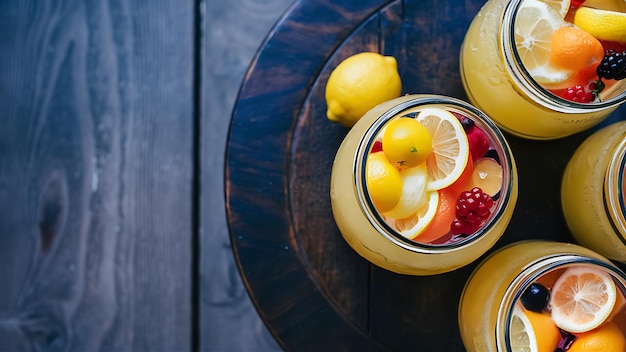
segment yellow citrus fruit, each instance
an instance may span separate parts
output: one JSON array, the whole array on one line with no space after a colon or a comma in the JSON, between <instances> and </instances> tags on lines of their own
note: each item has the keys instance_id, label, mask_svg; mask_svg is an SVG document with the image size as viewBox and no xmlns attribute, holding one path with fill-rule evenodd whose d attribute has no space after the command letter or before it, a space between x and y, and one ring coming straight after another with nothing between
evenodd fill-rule
<instances>
[{"instance_id":1,"label":"yellow citrus fruit","mask_svg":"<svg viewBox=\"0 0 626 352\"><path fill-rule=\"evenodd\" d=\"M593 8L597 8L605 10L615 11L622 12L626 12L626 0L584 0L584 6Z\"/></svg>"},{"instance_id":2,"label":"yellow citrus fruit","mask_svg":"<svg viewBox=\"0 0 626 352\"><path fill-rule=\"evenodd\" d=\"M574 24L594 37L601 40L619 42L626 42L626 13L622 12L598 9L585 6L582 6L576 12L574 18Z\"/></svg>"},{"instance_id":3,"label":"yellow citrus fruit","mask_svg":"<svg viewBox=\"0 0 626 352\"><path fill-rule=\"evenodd\" d=\"M432 152L426 160L426 164L428 172L428 182L427 189L432 191L441 189L449 186L457 180L463 173L468 161L469 155L469 145L468 140L462 125L458 119L449 111L437 108L428 108L420 111L416 118L430 133L432 140Z\"/></svg>"},{"instance_id":4,"label":"yellow citrus fruit","mask_svg":"<svg viewBox=\"0 0 626 352\"><path fill-rule=\"evenodd\" d=\"M413 214L405 218L398 219L392 218L386 218L386 222L400 234L406 238L413 239L424 231L432 221L436 213L439 201L439 195L437 191L431 191L426 193L426 202Z\"/></svg>"},{"instance_id":5,"label":"yellow citrus fruit","mask_svg":"<svg viewBox=\"0 0 626 352\"><path fill-rule=\"evenodd\" d=\"M560 14L562 18L565 18L569 10L571 4L571 0L540 0L549 6L550 7L554 9Z\"/></svg>"},{"instance_id":6,"label":"yellow citrus fruit","mask_svg":"<svg viewBox=\"0 0 626 352\"><path fill-rule=\"evenodd\" d=\"M366 183L369 194L377 210L382 213L386 212L394 208L398 203L402 195L402 180L398 169L387 160L382 152L379 152L368 155L366 163Z\"/></svg>"},{"instance_id":7,"label":"yellow citrus fruit","mask_svg":"<svg viewBox=\"0 0 626 352\"><path fill-rule=\"evenodd\" d=\"M574 333L580 333L589 331L603 324L612 311L616 301L617 292L614 282L609 274L597 268L580 265L567 269L556 281L551 292L550 303L552 308L551 313L552 319L559 328Z\"/></svg>"},{"instance_id":8,"label":"yellow citrus fruit","mask_svg":"<svg viewBox=\"0 0 626 352\"><path fill-rule=\"evenodd\" d=\"M622 333L616 324L612 322L608 322L598 328L588 332L576 335L576 339L567 351L570 352L621 352L626 351L626 341Z\"/></svg>"},{"instance_id":9,"label":"yellow citrus fruit","mask_svg":"<svg viewBox=\"0 0 626 352\"><path fill-rule=\"evenodd\" d=\"M402 194L399 201L394 208L389 211L384 213L384 215L395 218L405 218L416 212L426 201L426 186L428 178L428 174L425 165L419 165L419 166L403 169L400 172L400 176L402 180Z\"/></svg>"},{"instance_id":10,"label":"yellow citrus fruit","mask_svg":"<svg viewBox=\"0 0 626 352\"><path fill-rule=\"evenodd\" d=\"M551 43L551 50L550 61L555 65L562 68L573 71L578 71L595 64L595 66L601 62L604 56L604 49L600 41L588 33L576 27L561 27L555 31Z\"/></svg>"},{"instance_id":11,"label":"yellow citrus fruit","mask_svg":"<svg viewBox=\"0 0 626 352\"><path fill-rule=\"evenodd\" d=\"M362 52L349 57L344 60L332 71L326 84L325 97L327 105L327 117L330 121L337 122L347 127L351 127L368 111L379 104L399 96L401 92L401 80L398 72L396 59L391 56L385 56L372 52Z\"/></svg>"},{"instance_id":12,"label":"yellow citrus fruit","mask_svg":"<svg viewBox=\"0 0 626 352\"><path fill-rule=\"evenodd\" d=\"M390 162L398 166L407 167L413 167L417 166L425 161L432 151L432 139L427 129L416 120L412 118L398 118L391 121L386 128L382 140L383 151Z\"/></svg>"},{"instance_id":13,"label":"yellow citrus fruit","mask_svg":"<svg viewBox=\"0 0 626 352\"><path fill-rule=\"evenodd\" d=\"M560 333L558 329L552 321L549 314L538 313L527 310L517 304L514 309L510 324L509 330L512 352L534 352L555 351L560 340Z\"/></svg>"},{"instance_id":14,"label":"yellow citrus fruit","mask_svg":"<svg viewBox=\"0 0 626 352\"><path fill-rule=\"evenodd\" d=\"M520 6L514 29L515 35L516 47L523 64L532 77L539 83L548 84L553 84L567 80L574 72L555 67L550 61L551 48L551 43L554 32L566 23L562 16L556 10L545 3L538 0L524 0Z\"/></svg>"}]
</instances>

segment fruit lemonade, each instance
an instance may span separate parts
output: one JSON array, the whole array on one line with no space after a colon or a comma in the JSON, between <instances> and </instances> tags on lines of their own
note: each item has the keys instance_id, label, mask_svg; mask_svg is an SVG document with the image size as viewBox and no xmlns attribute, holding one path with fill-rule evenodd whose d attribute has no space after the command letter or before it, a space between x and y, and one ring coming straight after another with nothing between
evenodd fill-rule
<instances>
[{"instance_id":1,"label":"fruit lemonade","mask_svg":"<svg viewBox=\"0 0 626 352\"><path fill-rule=\"evenodd\" d=\"M477 234L489 222L499 205L500 192L503 186L503 168L500 162L501 148L493 137L488 137L484 130L485 126L474 121L465 113L452 107L418 106L403 111L389 120L376 136L366 160L366 182L369 195L376 209L388 226L406 239L422 244L439 245L453 244Z\"/></svg>"},{"instance_id":2,"label":"fruit lemonade","mask_svg":"<svg viewBox=\"0 0 626 352\"><path fill-rule=\"evenodd\" d=\"M602 128L591 135L578 147L568 162L563 174L561 188L561 203L564 216L569 229L576 242L593 250L610 259L626 263L626 193L624 180L626 176L626 121L620 121Z\"/></svg>"},{"instance_id":3,"label":"fruit lemonade","mask_svg":"<svg viewBox=\"0 0 626 352\"><path fill-rule=\"evenodd\" d=\"M480 11L468 29L461 51L461 76L470 101L489 115L504 130L523 137L534 139L554 139L582 131L599 123L624 100L626 69L626 2L619 0L521 0L516 14L509 16L514 24L500 23L503 12L512 0L489 0ZM507 38L514 38L514 42L507 50Z\"/></svg>"},{"instance_id":4,"label":"fruit lemonade","mask_svg":"<svg viewBox=\"0 0 626 352\"><path fill-rule=\"evenodd\" d=\"M626 274L604 257L589 249L575 244L540 240L531 240L514 243L497 250L480 263L466 283L459 305L459 326L464 345L468 351L512 351L561 352L600 351L605 352L626 351L626 300L625 296Z\"/></svg>"}]
</instances>

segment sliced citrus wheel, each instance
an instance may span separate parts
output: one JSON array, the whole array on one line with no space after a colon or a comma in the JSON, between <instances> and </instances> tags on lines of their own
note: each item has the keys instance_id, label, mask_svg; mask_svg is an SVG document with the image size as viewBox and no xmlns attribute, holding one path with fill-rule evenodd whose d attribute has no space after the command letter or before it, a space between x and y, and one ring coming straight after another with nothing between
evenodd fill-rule
<instances>
[{"instance_id":1,"label":"sliced citrus wheel","mask_svg":"<svg viewBox=\"0 0 626 352\"><path fill-rule=\"evenodd\" d=\"M389 211L384 213L384 215L394 218L404 218L410 216L426 203L426 187L428 179L428 175L426 165L424 164L417 166L400 170L400 176L402 180L402 193L398 203L394 208Z\"/></svg>"},{"instance_id":2,"label":"sliced citrus wheel","mask_svg":"<svg viewBox=\"0 0 626 352\"><path fill-rule=\"evenodd\" d=\"M557 327L553 323L549 315L526 310L518 305L515 305L509 328L510 342L511 352L530 352L553 351L557 349L560 338L560 333Z\"/></svg>"},{"instance_id":3,"label":"sliced citrus wheel","mask_svg":"<svg viewBox=\"0 0 626 352\"><path fill-rule=\"evenodd\" d=\"M617 293L615 284L609 274L597 268L580 265L567 269L557 280L552 288L550 302L552 308L551 313L552 319L559 328L574 333L580 333L592 330L604 323L615 305Z\"/></svg>"},{"instance_id":4,"label":"sliced citrus wheel","mask_svg":"<svg viewBox=\"0 0 626 352\"><path fill-rule=\"evenodd\" d=\"M422 233L431 222L435 216L439 201L439 194L435 191L427 192L427 202L413 214L405 218L397 219L385 217L388 224L403 236L409 239L412 239Z\"/></svg>"},{"instance_id":5,"label":"sliced citrus wheel","mask_svg":"<svg viewBox=\"0 0 626 352\"><path fill-rule=\"evenodd\" d=\"M576 12L574 18L574 24L598 39L603 40L617 42L626 42L626 13L622 12L605 10L582 6Z\"/></svg>"},{"instance_id":6,"label":"sliced citrus wheel","mask_svg":"<svg viewBox=\"0 0 626 352\"><path fill-rule=\"evenodd\" d=\"M591 331L585 333L577 334L576 338L567 351L570 352L622 352L626 350L626 340L617 324L612 322L608 322L600 327Z\"/></svg>"},{"instance_id":7,"label":"sliced citrus wheel","mask_svg":"<svg viewBox=\"0 0 626 352\"><path fill-rule=\"evenodd\" d=\"M427 186L428 190L432 191L444 188L452 184L462 175L467 163L469 155L469 145L468 140L461 123L454 115L446 110L435 108L427 108L419 112L416 118L419 122L427 128L431 136L432 142L432 152L427 159L426 162L429 178Z\"/></svg>"},{"instance_id":8,"label":"sliced citrus wheel","mask_svg":"<svg viewBox=\"0 0 626 352\"><path fill-rule=\"evenodd\" d=\"M544 84L553 84L567 80L574 74L574 72L554 67L549 60L551 52L551 42L554 32L566 23L561 15L553 8L541 1L537 0L524 0L520 6L515 24L515 38L517 51L526 69L537 82Z\"/></svg>"},{"instance_id":9,"label":"sliced citrus wheel","mask_svg":"<svg viewBox=\"0 0 626 352\"><path fill-rule=\"evenodd\" d=\"M560 14L562 18L565 18L568 12L571 5L571 0L540 0L545 3L550 7L554 9Z\"/></svg>"},{"instance_id":10,"label":"sliced citrus wheel","mask_svg":"<svg viewBox=\"0 0 626 352\"><path fill-rule=\"evenodd\" d=\"M430 224L419 234L413 240L423 243L430 243L441 238L450 232L451 225L454 220L456 215L456 211L455 207L458 196L458 192L456 192L449 187L437 191L439 194L439 200L436 212Z\"/></svg>"}]
</instances>

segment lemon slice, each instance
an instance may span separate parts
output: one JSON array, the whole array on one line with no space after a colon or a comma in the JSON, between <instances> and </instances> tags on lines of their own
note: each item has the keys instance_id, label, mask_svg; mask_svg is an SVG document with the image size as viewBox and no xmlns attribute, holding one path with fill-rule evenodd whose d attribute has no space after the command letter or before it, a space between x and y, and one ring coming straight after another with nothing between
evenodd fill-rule
<instances>
[{"instance_id":1,"label":"lemon slice","mask_svg":"<svg viewBox=\"0 0 626 352\"><path fill-rule=\"evenodd\" d=\"M439 193L436 191L431 191L426 193L426 202L413 214L405 218L395 219L396 218L385 217L386 222L400 234L406 238L413 239L424 231L432 221L436 213L439 202Z\"/></svg>"},{"instance_id":2,"label":"lemon slice","mask_svg":"<svg viewBox=\"0 0 626 352\"><path fill-rule=\"evenodd\" d=\"M400 171L400 176L402 180L402 194L398 203L393 209L385 213L384 215L394 218L404 218L410 216L426 203L426 186L428 178L427 170L425 163L418 166L404 169Z\"/></svg>"},{"instance_id":3,"label":"lemon slice","mask_svg":"<svg viewBox=\"0 0 626 352\"><path fill-rule=\"evenodd\" d=\"M512 352L527 352L554 351L556 348L560 339L560 334L557 327L552 322L549 315L525 310L518 303L514 308L509 328L510 346Z\"/></svg>"},{"instance_id":4,"label":"lemon slice","mask_svg":"<svg viewBox=\"0 0 626 352\"><path fill-rule=\"evenodd\" d=\"M615 306L617 293L615 285L609 274L599 269L581 265L566 270L556 281L551 292L550 303L552 308L551 313L552 319L559 328L574 333L580 333L592 330L605 322Z\"/></svg>"},{"instance_id":5,"label":"lemon slice","mask_svg":"<svg viewBox=\"0 0 626 352\"><path fill-rule=\"evenodd\" d=\"M549 6L550 7L554 9L560 14L562 18L565 18L569 10L571 4L571 0L540 0Z\"/></svg>"},{"instance_id":6,"label":"lemon slice","mask_svg":"<svg viewBox=\"0 0 626 352\"><path fill-rule=\"evenodd\" d=\"M574 19L574 24L598 39L607 41L622 42L626 42L626 13L599 9L584 6L577 9Z\"/></svg>"},{"instance_id":7,"label":"lemon slice","mask_svg":"<svg viewBox=\"0 0 626 352\"><path fill-rule=\"evenodd\" d=\"M565 81L572 76L574 72L557 68L550 63L551 43L552 37L555 31L566 23L558 11L544 2L537 0L524 0L518 11L518 15L515 25L515 38L517 50L524 65L527 70L536 81L543 84L553 84Z\"/></svg>"},{"instance_id":8,"label":"lemon slice","mask_svg":"<svg viewBox=\"0 0 626 352\"><path fill-rule=\"evenodd\" d=\"M421 111L416 118L419 122L427 128L431 136L432 142L432 151L426 161L428 176L427 190L433 191L447 187L456 181L461 175L466 167L469 155L469 143L463 127L458 119L452 114L446 110L435 108L428 108Z\"/></svg>"}]
</instances>

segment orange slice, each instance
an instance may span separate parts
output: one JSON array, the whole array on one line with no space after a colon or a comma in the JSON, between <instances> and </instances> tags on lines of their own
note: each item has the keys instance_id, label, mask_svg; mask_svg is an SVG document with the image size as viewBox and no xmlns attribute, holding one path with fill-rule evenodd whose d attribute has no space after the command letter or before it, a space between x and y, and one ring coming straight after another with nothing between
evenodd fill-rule
<instances>
[{"instance_id":1,"label":"orange slice","mask_svg":"<svg viewBox=\"0 0 626 352\"><path fill-rule=\"evenodd\" d=\"M439 201L439 194L435 190L427 193L426 197L427 199L426 203L413 214L405 218L397 219L385 217L386 222L400 234L409 239L413 239L424 231L431 222L435 216Z\"/></svg>"},{"instance_id":2,"label":"orange slice","mask_svg":"<svg viewBox=\"0 0 626 352\"><path fill-rule=\"evenodd\" d=\"M570 352L622 352L626 350L626 341L622 333L617 325L611 322L607 322L607 323L598 328L588 332L580 334L578 334L576 339L567 351Z\"/></svg>"},{"instance_id":3,"label":"orange slice","mask_svg":"<svg viewBox=\"0 0 626 352\"><path fill-rule=\"evenodd\" d=\"M432 140L432 152L429 156L426 161L429 179L427 189L433 191L441 189L449 186L457 180L463 173L467 164L469 155L469 143L463 127L458 119L452 114L446 110L435 108L427 108L419 112L416 118L429 132Z\"/></svg>"},{"instance_id":4,"label":"orange slice","mask_svg":"<svg viewBox=\"0 0 626 352\"><path fill-rule=\"evenodd\" d=\"M616 287L610 275L600 269L588 266L580 265L567 269L557 280L552 288L550 302L552 308L551 313L552 319L559 328L574 333L580 333L589 331L603 324L607 319L614 307L617 294Z\"/></svg>"}]
</instances>

